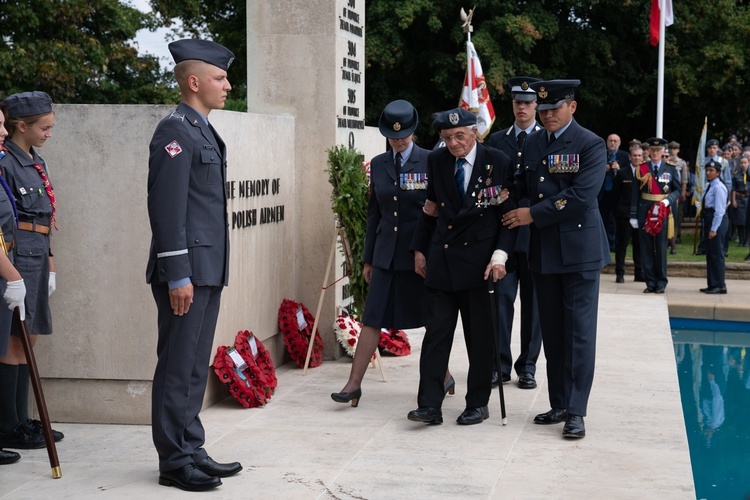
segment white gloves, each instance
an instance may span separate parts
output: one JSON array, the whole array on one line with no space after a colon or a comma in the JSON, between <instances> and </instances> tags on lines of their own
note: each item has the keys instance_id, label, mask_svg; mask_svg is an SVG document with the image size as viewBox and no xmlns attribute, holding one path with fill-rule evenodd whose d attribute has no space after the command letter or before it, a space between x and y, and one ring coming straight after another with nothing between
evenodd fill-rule
<instances>
[{"instance_id":1,"label":"white gloves","mask_svg":"<svg viewBox=\"0 0 750 500\"><path fill-rule=\"evenodd\" d=\"M636 218L632 218L628 220L630 224L633 229L638 229L638 222Z\"/></svg>"},{"instance_id":2,"label":"white gloves","mask_svg":"<svg viewBox=\"0 0 750 500\"><path fill-rule=\"evenodd\" d=\"M8 308L12 310L18 307L19 309L21 320L25 321L25 306L24 302L26 291L24 281L22 278L21 280L13 281L7 283L7 288L3 297L8 304Z\"/></svg>"},{"instance_id":3,"label":"white gloves","mask_svg":"<svg viewBox=\"0 0 750 500\"><path fill-rule=\"evenodd\" d=\"M50 296L55 292L56 288L56 273L54 272L50 272L49 274L48 295L49 296Z\"/></svg>"},{"instance_id":4,"label":"white gloves","mask_svg":"<svg viewBox=\"0 0 750 500\"><path fill-rule=\"evenodd\" d=\"M670 206L669 205L669 200L667 199L662 199L660 203L666 207Z\"/></svg>"}]
</instances>

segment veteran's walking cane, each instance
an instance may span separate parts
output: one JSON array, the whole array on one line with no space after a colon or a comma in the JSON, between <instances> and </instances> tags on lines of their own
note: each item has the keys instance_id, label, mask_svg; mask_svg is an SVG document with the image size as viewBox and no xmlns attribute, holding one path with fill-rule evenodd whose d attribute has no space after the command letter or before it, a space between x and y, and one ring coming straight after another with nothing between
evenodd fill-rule
<instances>
[{"instance_id":1,"label":"veteran's walking cane","mask_svg":"<svg viewBox=\"0 0 750 500\"><path fill-rule=\"evenodd\" d=\"M20 317L20 311L17 306L14 310L14 319L18 322L20 329L20 336L27 362L31 381L35 397L37 408L39 412L46 444L53 479L60 478L62 475L49 417L44 397L40 379L30 339L25 321L22 321Z\"/></svg>"},{"instance_id":2,"label":"veteran's walking cane","mask_svg":"<svg viewBox=\"0 0 750 500\"><path fill-rule=\"evenodd\" d=\"M498 321L497 304L495 296L495 284L492 280L492 275L491 271L487 280L488 284L489 298L493 327L492 335L494 340L496 364L496 368L498 376L498 386L501 409L502 425L507 425L507 420L503 386L501 364L501 360L498 339Z\"/></svg>"}]
</instances>

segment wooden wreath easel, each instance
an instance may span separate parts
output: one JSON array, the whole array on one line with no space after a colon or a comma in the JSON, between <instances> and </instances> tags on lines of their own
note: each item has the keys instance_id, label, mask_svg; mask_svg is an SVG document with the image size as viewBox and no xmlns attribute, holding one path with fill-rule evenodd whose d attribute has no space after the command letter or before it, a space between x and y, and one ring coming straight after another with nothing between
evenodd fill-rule
<instances>
[{"instance_id":1,"label":"wooden wreath easel","mask_svg":"<svg viewBox=\"0 0 750 500\"><path fill-rule=\"evenodd\" d=\"M314 322L310 339L303 371L303 376L305 375L310 361L312 350L314 345L317 328L326 290L332 286L341 279L349 276L350 272L329 284L330 270L333 262L338 241L340 240L344 253L347 268L351 271L353 265L349 246L344 228L337 223L326 268ZM379 351L376 346L375 353L375 357L381 373L382 381L387 381ZM375 367L375 359L372 359L372 366Z\"/></svg>"}]
</instances>

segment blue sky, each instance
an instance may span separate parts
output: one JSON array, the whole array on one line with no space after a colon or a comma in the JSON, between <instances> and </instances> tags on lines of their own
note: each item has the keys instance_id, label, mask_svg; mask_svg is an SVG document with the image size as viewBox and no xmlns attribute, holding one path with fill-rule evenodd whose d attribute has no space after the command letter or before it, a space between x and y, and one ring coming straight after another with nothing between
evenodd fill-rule
<instances>
[{"instance_id":1,"label":"blue sky","mask_svg":"<svg viewBox=\"0 0 750 500\"><path fill-rule=\"evenodd\" d=\"M162 67L169 69L173 68L173 62L167 47L166 35L171 31L168 29L160 29L154 32L144 29L138 32L135 39L138 47L139 53L144 54L148 53L159 57ZM151 8L148 0L123 0L124 3L131 5L144 12L150 12Z\"/></svg>"}]
</instances>

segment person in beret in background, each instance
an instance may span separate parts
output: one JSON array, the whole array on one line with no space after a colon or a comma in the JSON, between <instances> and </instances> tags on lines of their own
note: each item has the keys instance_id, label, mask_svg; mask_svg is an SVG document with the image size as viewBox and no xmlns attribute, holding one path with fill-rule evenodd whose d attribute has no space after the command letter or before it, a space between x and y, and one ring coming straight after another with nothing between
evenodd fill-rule
<instances>
[{"instance_id":1,"label":"person in beret in background","mask_svg":"<svg viewBox=\"0 0 750 500\"><path fill-rule=\"evenodd\" d=\"M357 406L362 394L361 384L368 365L379 343L381 328L405 329L423 327L427 322L427 301L423 277L416 273L410 247L427 194L427 157L430 152L414 144L414 132L418 124L418 112L407 100L395 100L387 105L380 116L379 129L388 142L390 150L373 158L371 162L370 194L367 211L367 226L364 253L364 278L369 286L362 322L363 327L359 337L348 381L341 392L330 394L334 401ZM445 392L454 390L455 382L447 372Z\"/></svg>"},{"instance_id":2,"label":"person in beret in background","mask_svg":"<svg viewBox=\"0 0 750 500\"><path fill-rule=\"evenodd\" d=\"M18 221L12 248L13 258L25 285L25 318L32 346L36 343L38 335L50 335L53 330L49 301L56 288L55 264L50 242L52 230L57 229L56 216L57 205L47 163L38 153L37 148L41 148L51 136L55 121L51 98L43 91L31 91L10 95L3 102L4 111L7 115L6 127L9 133L4 145L6 153L0 161L0 171L15 201ZM23 449L43 448L45 444L41 422L29 418L28 406L30 381L28 366L20 337L21 333L17 323L13 321L7 355L0 360L0 447ZM62 433L53 430L54 441L60 441L64 437Z\"/></svg>"},{"instance_id":3,"label":"person in beret in background","mask_svg":"<svg viewBox=\"0 0 750 500\"><path fill-rule=\"evenodd\" d=\"M668 282L667 273L667 244L669 230L674 231L671 212L664 220L661 230L656 234L652 234L646 230L647 217L658 217L660 211L671 211L675 206L682 192L681 184L675 166L663 160L664 151L667 141L661 138L650 138L648 141L651 160L640 165L635 171L636 185L632 192L630 219L632 228L640 228L639 239L644 278L647 286L643 292L647 293L664 294Z\"/></svg>"},{"instance_id":4,"label":"person in beret in background","mask_svg":"<svg viewBox=\"0 0 750 500\"><path fill-rule=\"evenodd\" d=\"M225 184L226 178L226 148L218 133L208 121L209 113L215 109L222 109L231 87L226 73L234 57L232 52L219 44L206 40L184 39L168 44L176 65L174 71L183 98L176 109L158 124L150 144L147 203L152 235L146 278L151 287L158 311L157 363L152 386L152 436L159 458L159 484L194 491L210 489L222 484L220 478L235 474L243 468L238 462L224 464L215 462L204 449L205 433L199 417L206 386L212 345L223 287L228 284L229 240Z\"/></svg>"},{"instance_id":5,"label":"person in beret in background","mask_svg":"<svg viewBox=\"0 0 750 500\"><path fill-rule=\"evenodd\" d=\"M568 438L581 438L585 436L584 419L594 374L600 270L610 261L609 242L599 210L597 197L604 179L607 160L605 143L601 138L579 125L573 117L576 110L575 90L581 80L566 80L536 81L530 85L536 92L540 119L546 130L528 136L523 145L519 168L515 178L515 188L520 199L529 198L531 207L522 207L504 214L503 224L511 228L530 224L530 238L528 258L538 302L544 350L547 364L550 410L535 417L533 422L544 425L565 422L561 436Z\"/></svg>"},{"instance_id":6,"label":"person in beret in background","mask_svg":"<svg viewBox=\"0 0 750 500\"><path fill-rule=\"evenodd\" d=\"M724 237L728 229L728 217L726 212L727 200L727 188L719 178L723 164L710 160L705 167L707 183L703 197L701 215L703 225L702 229L705 234L706 246L707 280L708 287L700 289L701 292L709 294L727 294L725 278L725 260L723 248Z\"/></svg>"},{"instance_id":7,"label":"person in beret in background","mask_svg":"<svg viewBox=\"0 0 750 500\"><path fill-rule=\"evenodd\" d=\"M470 364L467 384L466 407L457 420L460 425L481 424L489 415L487 407L491 389L491 376L495 347L491 300L486 280L491 276L494 282L505 277L507 260L514 247L517 232L503 228L500 222L502 213L516 206L515 196L511 196L504 203L500 201L500 191L513 183L513 167L508 155L476 141L476 116L470 111L457 108L441 114L432 124L447 146L430 153L428 157L428 181L427 199L438 205L437 221L427 213L420 219L412 244L416 272L425 278L428 295L428 321L421 351L418 408L408 413L408 420L439 425L443 420L441 406L445 395L444 380L453 341L454 332L460 311Z\"/></svg>"}]
</instances>

